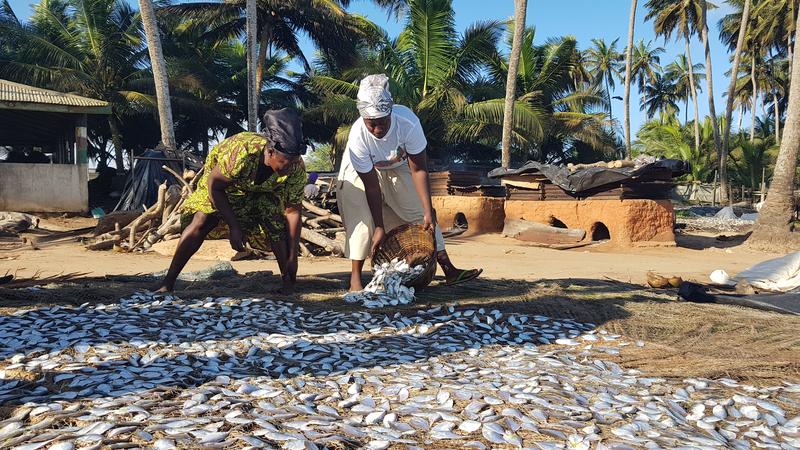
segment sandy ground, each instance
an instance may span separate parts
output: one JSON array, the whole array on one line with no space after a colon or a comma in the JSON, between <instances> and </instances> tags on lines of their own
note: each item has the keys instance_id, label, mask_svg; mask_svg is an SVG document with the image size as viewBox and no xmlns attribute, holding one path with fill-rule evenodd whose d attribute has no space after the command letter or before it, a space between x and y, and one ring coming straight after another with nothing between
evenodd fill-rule
<instances>
[{"instance_id":1,"label":"sandy ground","mask_svg":"<svg viewBox=\"0 0 800 450\"><path fill-rule=\"evenodd\" d=\"M732 275L747 267L778 255L751 252L738 245L738 241L718 240L711 236L681 236L678 247L626 249L606 245L563 251L533 247L496 235L449 239L448 249L454 262L461 267L482 267L485 271L481 280L454 288L435 284L418 296L417 304L405 308L436 304L480 304L499 309L568 318L591 323L647 344L623 350L618 362L653 375L672 377L726 377L773 385L787 379L800 380L800 317L725 305L688 303L678 300L674 291L658 291L644 287L647 270L705 282L711 270L724 269ZM166 269L170 258L156 254L121 254L110 252L88 252L75 243L0 253L0 276L8 270L19 278L74 273L82 274L75 280L37 291L0 289L0 313L11 313L19 308L55 303L112 302L137 290L155 286L156 279L131 276L146 275ZM341 298L350 266L347 260L331 258L301 259L298 293L292 300L308 308L349 309ZM178 296L267 295L279 283L275 261L233 261L239 276L221 280L178 284ZM212 266L214 261L195 259L188 264L187 272Z\"/></svg>"},{"instance_id":2,"label":"sandy ground","mask_svg":"<svg viewBox=\"0 0 800 450\"><path fill-rule=\"evenodd\" d=\"M718 248L710 245L726 246L731 243L717 241L712 237L693 236L681 239L682 247L642 248L617 248L607 245L564 251L528 246L496 234L448 240L448 251L453 261L460 267L480 267L484 269L484 277L491 279L512 279L525 280L585 278L610 279L639 284L644 283L648 270L668 275L677 275L689 280L707 281L708 274L715 269L723 269L733 274L756 263L779 255L751 252L739 247ZM28 277L37 272L44 276L62 273L80 273L92 276L150 274L167 268L171 258L153 253L129 254L87 251L81 245L67 245L44 246L41 250L27 250L14 252L16 259L4 260L0 254L0 272L16 272L19 277ZM349 262L343 259L327 258L302 258L300 265L300 275L328 274L349 271ZM268 271L278 272L277 262L267 260L246 260L231 263L239 273ZM188 264L186 271L200 270L215 263L209 260L193 259ZM700 250L688 247L708 247Z\"/></svg>"}]
</instances>

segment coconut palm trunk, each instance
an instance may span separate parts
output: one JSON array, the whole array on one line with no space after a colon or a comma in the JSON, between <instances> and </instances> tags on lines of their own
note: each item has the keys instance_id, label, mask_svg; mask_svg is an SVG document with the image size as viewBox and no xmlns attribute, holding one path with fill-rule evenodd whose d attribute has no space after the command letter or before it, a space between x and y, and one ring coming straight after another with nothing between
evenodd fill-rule
<instances>
[{"instance_id":1,"label":"coconut palm trunk","mask_svg":"<svg viewBox=\"0 0 800 450\"><path fill-rule=\"evenodd\" d=\"M790 86L787 117L782 144L776 162L766 201L761 209L752 234L748 241L751 247L762 250L784 251L800 249L800 236L793 232L792 220L794 212L794 189L798 156L800 152L800 71L793 69ZM800 54L794 52L792 64L795 68L800 67Z\"/></svg>"},{"instance_id":2,"label":"coconut palm trunk","mask_svg":"<svg viewBox=\"0 0 800 450\"><path fill-rule=\"evenodd\" d=\"M259 90L256 84L256 77L257 57L256 53L257 41L257 4L256 0L246 0L246 30L247 52L248 112L248 131L258 131L258 122Z\"/></svg>"},{"instance_id":3,"label":"coconut palm trunk","mask_svg":"<svg viewBox=\"0 0 800 450\"><path fill-rule=\"evenodd\" d=\"M691 56L689 35L688 30L685 34L685 44L689 73L690 92L694 108L694 128L695 150L699 152L700 144L699 110L696 87L693 69L693 64Z\"/></svg>"},{"instance_id":4,"label":"coconut palm trunk","mask_svg":"<svg viewBox=\"0 0 800 450\"><path fill-rule=\"evenodd\" d=\"M124 155L122 135L117 119L114 114L111 114L108 119L109 128L111 133L112 143L114 147L114 158L117 174L121 174L124 173Z\"/></svg>"},{"instance_id":5,"label":"coconut palm trunk","mask_svg":"<svg viewBox=\"0 0 800 450\"><path fill-rule=\"evenodd\" d=\"M778 96L777 91L773 94L774 103L773 101L774 111L775 132L776 144L780 145L781 141L780 130L780 110L778 100Z\"/></svg>"},{"instance_id":6,"label":"coconut palm trunk","mask_svg":"<svg viewBox=\"0 0 800 450\"><path fill-rule=\"evenodd\" d=\"M684 126L688 125L688 116L689 106L688 104L691 97L691 93L689 88L687 85L685 101L684 116L685 114Z\"/></svg>"},{"instance_id":7,"label":"coconut palm trunk","mask_svg":"<svg viewBox=\"0 0 800 450\"><path fill-rule=\"evenodd\" d=\"M745 0L737 41L733 64L731 71L731 79L728 87L722 147L725 157L727 157L730 137L730 132L734 101L735 90L738 77L739 66L741 61L742 51L749 21L749 16L751 4L751 0ZM739 128L741 128L741 120L744 114L744 106L742 112L739 118Z\"/></svg>"},{"instance_id":8,"label":"coconut palm trunk","mask_svg":"<svg viewBox=\"0 0 800 450\"><path fill-rule=\"evenodd\" d=\"M512 44L512 48L509 62L506 87L502 136L502 152L501 161L502 167L507 168L510 166L511 139L514 109L514 102L516 98L516 87L518 68L522 44L523 35L525 31L525 22L526 16L527 0L515 0L515 21Z\"/></svg>"},{"instance_id":9,"label":"coconut palm trunk","mask_svg":"<svg viewBox=\"0 0 800 450\"><path fill-rule=\"evenodd\" d=\"M727 165L727 159L729 148L730 132L735 92L742 52L743 47L749 21L749 17L751 4L751 0L745 0L740 25L734 57L733 66L731 70L731 79L728 87L723 138L719 156L719 160L720 170ZM724 189L723 192L728 192Z\"/></svg>"},{"instance_id":10,"label":"coconut palm trunk","mask_svg":"<svg viewBox=\"0 0 800 450\"><path fill-rule=\"evenodd\" d=\"M256 75L256 81L255 85L260 93L263 82L263 74L264 74L267 56L267 50L269 46L270 38L269 26L265 23L262 27L258 50L257 61L258 61Z\"/></svg>"},{"instance_id":11,"label":"coconut palm trunk","mask_svg":"<svg viewBox=\"0 0 800 450\"><path fill-rule=\"evenodd\" d=\"M756 106L758 95L758 87L756 78L755 61L756 57L754 53L751 57L751 77L752 93L751 114L750 143L753 143L755 139L755 126L757 110Z\"/></svg>"},{"instance_id":12,"label":"coconut palm trunk","mask_svg":"<svg viewBox=\"0 0 800 450\"><path fill-rule=\"evenodd\" d=\"M791 16L791 22L792 24L787 31L787 49L789 65L788 71L790 78L792 74L792 70L793 52L794 52L793 45L793 41L794 33L796 29L795 20L795 2L790 0L789 5L789 12Z\"/></svg>"},{"instance_id":13,"label":"coconut palm trunk","mask_svg":"<svg viewBox=\"0 0 800 450\"><path fill-rule=\"evenodd\" d=\"M701 28L701 38L704 48L706 63L707 96L709 105L709 114L711 122L715 150L718 156L721 194L721 202L725 202L729 200L730 194L727 171L727 150L722 148L721 140L716 111L714 94L712 64L707 17L708 2L705 0L702 1L700 24Z\"/></svg>"},{"instance_id":14,"label":"coconut palm trunk","mask_svg":"<svg viewBox=\"0 0 800 450\"><path fill-rule=\"evenodd\" d=\"M628 41L626 53L625 83L624 104L624 120L626 152L624 157L631 160L631 142L630 119L630 94L631 82L632 60L634 37L635 21L637 4L637 0L632 0L629 20L628 35Z\"/></svg>"},{"instance_id":15,"label":"coconut palm trunk","mask_svg":"<svg viewBox=\"0 0 800 450\"><path fill-rule=\"evenodd\" d=\"M164 58L154 6L151 0L139 0L140 12L145 32L155 85L162 144L172 151L177 150L171 106L171 101L168 75Z\"/></svg>"}]
</instances>

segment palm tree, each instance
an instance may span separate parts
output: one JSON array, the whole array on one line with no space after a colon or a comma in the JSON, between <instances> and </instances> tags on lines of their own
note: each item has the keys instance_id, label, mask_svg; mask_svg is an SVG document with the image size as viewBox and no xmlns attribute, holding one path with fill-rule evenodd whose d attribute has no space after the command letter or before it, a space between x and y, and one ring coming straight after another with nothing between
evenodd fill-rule
<instances>
[{"instance_id":1,"label":"palm tree","mask_svg":"<svg viewBox=\"0 0 800 450\"><path fill-rule=\"evenodd\" d=\"M256 75L258 63L256 54L257 48L256 40L258 27L257 0L246 0L245 18L247 53L246 59L247 63L248 121L248 130L253 132L258 131L258 100L261 87L257 84Z\"/></svg>"},{"instance_id":2,"label":"palm tree","mask_svg":"<svg viewBox=\"0 0 800 450\"><path fill-rule=\"evenodd\" d=\"M530 27L523 36L512 130L512 145L520 156L530 159L534 158L544 162L563 161L572 159L588 150L592 153L592 160L617 154L617 146L607 129L608 122L606 113L597 111L605 105L604 92L597 86L586 87L580 83L576 83L576 72L580 71L580 56L575 39L570 37L551 40L542 45L534 45L535 31ZM459 114L450 121L448 137L454 144L479 143L489 146L494 146L501 136L503 98L498 95L493 98L465 103ZM502 86L507 77L508 60L497 58L489 69L491 80L487 85Z\"/></svg>"},{"instance_id":3,"label":"palm tree","mask_svg":"<svg viewBox=\"0 0 800 450\"><path fill-rule=\"evenodd\" d=\"M737 41L734 53L734 59L732 68L730 74L731 79L727 94L727 100L725 114L725 125L723 135L722 151L720 155L720 167L725 163L725 159L729 148L730 131L735 94L739 71L739 67L749 19L751 0L745 0L742 13Z\"/></svg>"},{"instance_id":4,"label":"palm tree","mask_svg":"<svg viewBox=\"0 0 800 450\"><path fill-rule=\"evenodd\" d=\"M151 0L139 0L140 10L143 25L147 40L158 106L158 113L162 142L168 150L173 151L177 149L175 135L167 70L164 58L155 10Z\"/></svg>"},{"instance_id":5,"label":"palm tree","mask_svg":"<svg viewBox=\"0 0 800 450\"><path fill-rule=\"evenodd\" d=\"M748 14L747 28L741 50L738 52L749 61L750 70L749 81L751 85L751 118L750 135L751 143L755 138L755 122L757 106L760 96L760 86L762 78L763 65L761 63L763 56L773 40L773 33L767 33L763 36L759 35L759 30L763 31L764 23L764 14L756 14L758 2L752 13ZM735 10L731 13L726 15L719 21L720 39L727 44L730 50L735 52L738 45L738 39L744 13L745 0L732 0Z\"/></svg>"},{"instance_id":6,"label":"palm tree","mask_svg":"<svg viewBox=\"0 0 800 450\"><path fill-rule=\"evenodd\" d=\"M782 143L776 162L773 176L765 203L759 212L759 216L748 242L752 247L764 250L784 250L788 247L794 250L800 249L800 238L793 230L792 218L795 210L794 199L794 191L798 156L800 155L800 70L793 70L790 85L787 119ZM796 67L800 67L800 52L794 51L792 64Z\"/></svg>"},{"instance_id":7,"label":"palm tree","mask_svg":"<svg viewBox=\"0 0 800 450\"><path fill-rule=\"evenodd\" d=\"M707 96L709 107L709 116L712 125L714 141L714 147L719 157L719 175L721 191L721 202L725 202L730 196L726 162L726 150L721 148L721 142L715 104L713 82L712 60L709 40L708 23L708 10L717 7L706 0L700 0L700 15L699 22L701 39L704 46L704 52L706 60L706 78L708 90Z\"/></svg>"},{"instance_id":8,"label":"palm tree","mask_svg":"<svg viewBox=\"0 0 800 450\"><path fill-rule=\"evenodd\" d=\"M793 59L795 27L795 18L800 7L800 2L796 0L771 0L757 3L754 8L753 15L757 17L756 26L753 31L753 35L759 37L759 41L763 47L772 47L778 51L787 54L789 62ZM738 7L743 0L734 0L735 6Z\"/></svg>"},{"instance_id":9,"label":"palm tree","mask_svg":"<svg viewBox=\"0 0 800 450\"><path fill-rule=\"evenodd\" d=\"M143 69L146 53L142 44L142 29L139 15L125 2L117 0L66 0L58 2L42 2L37 5L29 25L17 27L7 34L18 50L10 60L0 61L0 74L10 79L65 92L71 92L109 102L112 107L112 113L107 120L115 152L115 161L118 172L124 171L122 119L149 106L138 101L147 94L130 88L134 82L148 75Z\"/></svg>"},{"instance_id":10,"label":"palm tree","mask_svg":"<svg viewBox=\"0 0 800 450\"><path fill-rule=\"evenodd\" d=\"M752 143L743 135L739 135L736 140L739 141L730 149L730 158L736 170L739 180L743 182L747 182L750 188L754 190L758 188L759 184L758 178L767 167L774 161L778 148L769 139L757 138Z\"/></svg>"},{"instance_id":11,"label":"palm tree","mask_svg":"<svg viewBox=\"0 0 800 450\"><path fill-rule=\"evenodd\" d=\"M472 25L461 35L455 31L455 13L449 0L409 0L406 10L406 26L397 39L390 39L384 31L380 33L380 40L373 45L359 48L356 54L359 58L356 65L343 64L330 57L321 58L326 70L318 70L308 81L309 88L320 98L320 103L309 111L310 116L324 118L326 127L333 129L338 157L350 126L357 115L354 99L358 89L358 80L368 74L384 70L390 78L394 102L413 108L425 128L430 150L435 154L450 144L447 136L448 122L468 101L466 93L472 82L481 75L481 70L497 53L497 43L503 30L500 22L482 22ZM502 101L498 117L502 120ZM495 141L495 149L500 140Z\"/></svg>"},{"instance_id":12,"label":"palm tree","mask_svg":"<svg viewBox=\"0 0 800 450\"><path fill-rule=\"evenodd\" d=\"M636 81L640 90L643 90L646 83L654 81L657 75L662 71L660 55L666 51L663 47L652 48L652 40L645 44L643 40L640 40L633 50L632 79Z\"/></svg>"},{"instance_id":13,"label":"palm tree","mask_svg":"<svg viewBox=\"0 0 800 450\"><path fill-rule=\"evenodd\" d=\"M632 66L635 23L637 0L632 0L631 5L628 32L628 43L626 47L625 71L624 116L624 124L626 155L626 159L631 159L631 153L630 114L630 89L632 77Z\"/></svg>"},{"instance_id":14,"label":"palm tree","mask_svg":"<svg viewBox=\"0 0 800 450\"><path fill-rule=\"evenodd\" d=\"M685 115L684 124L688 124L688 112L689 110L688 103L692 96L692 78L696 81L701 81L705 79L705 74L701 72L705 67L701 64L694 64L690 70L689 63L689 59L686 54L682 54L677 57L675 61L669 64L666 68L665 76L671 80L676 86L676 91L679 92L679 100L683 100L685 104L684 113ZM697 90L701 90L698 85Z\"/></svg>"},{"instance_id":15,"label":"palm tree","mask_svg":"<svg viewBox=\"0 0 800 450\"><path fill-rule=\"evenodd\" d=\"M708 182L713 174L715 163L713 154L707 150L713 143L711 142L713 133L709 119L704 121L701 128L702 145L699 149L693 147L693 130L686 126L682 126L675 116L662 114L658 120L651 120L642 125L637 135L635 146L638 151L651 155L690 161L691 172L685 178L690 181Z\"/></svg>"},{"instance_id":16,"label":"palm tree","mask_svg":"<svg viewBox=\"0 0 800 450\"><path fill-rule=\"evenodd\" d=\"M610 117L613 122L613 117L611 99L611 92L615 85L615 79L621 78L621 74L619 69L619 65L621 58L621 54L616 50L616 46L619 39L616 39L609 44L606 43L604 39L592 39L593 47L587 49L584 62L588 70L592 75L595 85L598 86L603 85Z\"/></svg>"},{"instance_id":17,"label":"palm tree","mask_svg":"<svg viewBox=\"0 0 800 450\"><path fill-rule=\"evenodd\" d=\"M501 164L503 168L508 168L510 163L511 139L511 133L513 122L514 103L516 96L516 91L517 75L523 35L525 31L525 20L527 4L527 0L515 0L515 9L513 39L509 63L506 85L502 139L502 153Z\"/></svg>"},{"instance_id":18,"label":"palm tree","mask_svg":"<svg viewBox=\"0 0 800 450\"><path fill-rule=\"evenodd\" d=\"M699 28L702 6L699 4L705 0L648 0L646 5L649 11L645 18L654 22L654 29L657 35L663 36L666 42L675 32L677 38L683 38L687 60L689 84L689 91L694 104L695 116L694 126L695 132L695 147L700 148L699 109L697 98L697 85L693 72L694 66L692 62L690 46L691 39Z\"/></svg>"},{"instance_id":19,"label":"palm tree","mask_svg":"<svg viewBox=\"0 0 800 450\"><path fill-rule=\"evenodd\" d=\"M767 92L771 94L773 102L773 108L772 112L774 124L774 134L776 143L780 146L781 136L780 138L781 120L781 105L785 104L786 94L789 90L789 84L790 70L789 61L773 57L767 63L766 75L764 78L765 96Z\"/></svg>"},{"instance_id":20,"label":"palm tree","mask_svg":"<svg viewBox=\"0 0 800 450\"><path fill-rule=\"evenodd\" d=\"M311 0L261 0L256 3L256 13L247 12L248 0L233 0L222 2L207 1L177 4L160 8L158 13L164 16L176 16L205 24L210 28L204 37L214 42L247 35L247 18L251 17L258 25L255 39L251 36L252 45L257 45L258 52L252 59L257 61L253 83L255 93L261 89L265 64L271 51L281 51L300 60L307 70L311 69L306 55L302 52L299 42L301 33L308 36L320 52L344 62L353 61L356 57L355 45L374 30L374 25L362 18L348 14L343 7L350 2L346 0L315 1ZM378 3L389 8L402 9L403 0L379 0Z\"/></svg>"},{"instance_id":21,"label":"palm tree","mask_svg":"<svg viewBox=\"0 0 800 450\"><path fill-rule=\"evenodd\" d=\"M679 109L677 103L679 96L676 85L671 78L657 73L655 79L651 82L645 85L644 91L640 103L640 110L646 111L647 117L651 119L657 114L660 114L662 118L667 117L674 116Z\"/></svg>"}]
</instances>

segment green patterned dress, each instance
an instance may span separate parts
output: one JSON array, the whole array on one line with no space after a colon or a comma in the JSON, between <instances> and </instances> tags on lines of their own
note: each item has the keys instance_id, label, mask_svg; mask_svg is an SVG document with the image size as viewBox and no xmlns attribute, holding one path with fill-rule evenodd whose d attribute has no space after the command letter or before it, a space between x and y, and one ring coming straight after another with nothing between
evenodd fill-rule
<instances>
[{"instance_id":1,"label":"green patterned dress","mask_svg":"<svg viewBox=\"0 0 800 450\"><path fill-rule=\"evenodd\" d=\"M299 205L302 201L304 187L307 181L307 175L301 160L288 175L282 176L273 173L262 183L256 185L255 180L258 167L263 159L263 151L268 139L258 133L243 132L225 139L213 148L206 160L204 170L196 190L186 199L182 211L182 224L184 228L190 223L195 213L200 212L211 215L217 214L210 197L208 187L208 177L215 167L227 178L234 182L225 190L235 215L249 243L254 249L269 250L270 242L285 239L286 232L285 208L290 205ZM209 239L227 238L227 224L221 221L219 226L209 234Z\"/></svg>"}]
</instances>

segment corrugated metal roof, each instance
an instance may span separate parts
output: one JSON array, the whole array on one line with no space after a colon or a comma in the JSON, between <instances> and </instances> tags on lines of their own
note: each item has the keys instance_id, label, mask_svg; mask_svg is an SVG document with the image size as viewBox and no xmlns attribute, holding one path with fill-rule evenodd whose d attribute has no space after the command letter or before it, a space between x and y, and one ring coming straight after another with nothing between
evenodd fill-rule
<instances>
[{"instance_id":1,"label":"corrugated metal roof","mask_svg":"<svg viewBox=\"0 0 800 450\"><path fill-rule=\"evenodd\" d=\"M107 102L90 98L43 89L0 79L0 102L25 103L31 103L55 105L71 107L106 107L110 105Z\"/></svg>"}]
</instances>

